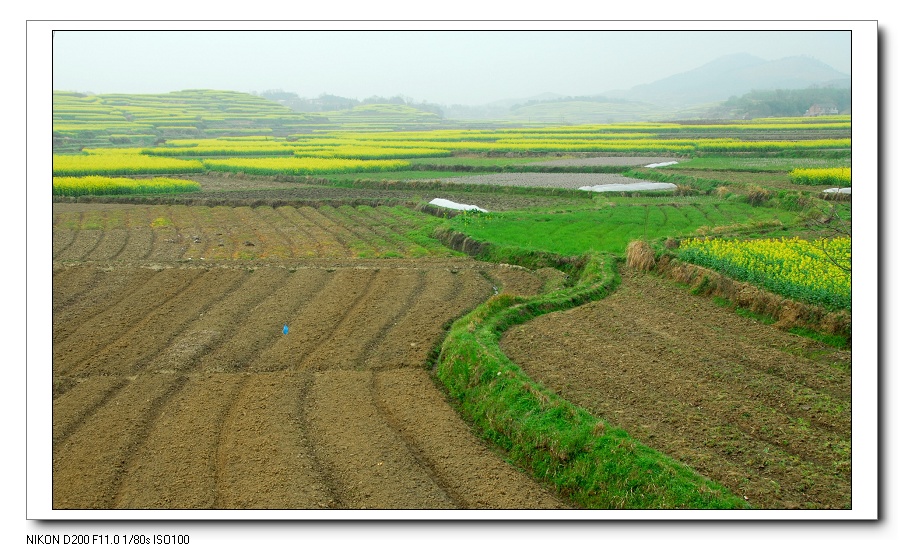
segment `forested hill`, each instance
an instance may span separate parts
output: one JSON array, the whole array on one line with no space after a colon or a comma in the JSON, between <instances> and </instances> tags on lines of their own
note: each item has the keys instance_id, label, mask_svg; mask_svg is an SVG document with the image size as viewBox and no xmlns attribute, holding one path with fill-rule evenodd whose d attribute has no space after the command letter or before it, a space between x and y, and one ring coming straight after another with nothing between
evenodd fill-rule
<instances>
[{"instance_id":1,"label":"forested hill","mask_svg":"<svg viewBox=\"0 0 904 560\"><path fill-rule=\"evenodd\" d=\"M709 111L708 118L730 119L747 118L760 118L774 116L803 116L813 105L819 105L828 110L834 110L841 114L851 114L851 88L827 88L811 88L792 90L768 90L754 91L742 96L734 96Z\"/></svg>"}]
</instances>

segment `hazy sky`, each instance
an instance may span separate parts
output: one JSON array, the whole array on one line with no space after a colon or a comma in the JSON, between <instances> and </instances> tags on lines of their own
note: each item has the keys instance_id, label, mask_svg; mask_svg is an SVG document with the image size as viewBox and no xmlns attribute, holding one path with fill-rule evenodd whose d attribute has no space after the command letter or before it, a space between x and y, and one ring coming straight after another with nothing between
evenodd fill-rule
<instances>
[{"instance_id":1,"label":"hazy sky","mask_svg":"<svg viewBox=\"0 0 904 560\"><path fill-rule=\"evenodd\" d=\"M247 92L279 89L310 98L325 93L360 99L401 94L419 101L447 104L477 104L550 92L569 96L591 95L647 83L700 66L723 55L745 52L769 60L798 55L813 57L842 72L851 74L851 33L844 31L405 31L66 31L58 26L53 42L53 89L99 93L161 93L192 88L226 89Z\"/></svg>"}]
</instances>

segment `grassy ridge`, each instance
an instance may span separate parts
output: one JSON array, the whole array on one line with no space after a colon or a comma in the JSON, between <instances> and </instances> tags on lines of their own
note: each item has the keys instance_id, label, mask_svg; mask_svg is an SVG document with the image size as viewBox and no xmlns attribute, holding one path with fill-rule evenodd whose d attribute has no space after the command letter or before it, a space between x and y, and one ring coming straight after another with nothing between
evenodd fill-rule
<instances>
[{"instance_id":1,"label":"grassy ridge","mask_svg":"<svg viewBox=\"0 0 904 560\"><path fill-rule=\"evenodd\" d=\"M686 466L634 440L624 431L572 404L532 380L502 352L498 345L500 337L508 328L549 312L562 310L605 297L618 283L613 258L599 254L587 254L575 285L544 295L528 298L499 294L453 324L438 356L436 374L465 417L474 424L483 437L504 449L513 462L526 469L580 507L603 509L725 509L748 507L746 503L721 486L702 477ZM486 255L494 255L492 246L483 246ZM538 258L535 254L525 258L532 260ZM550 262L560 257L549 255Z\"/></svg>"}]
</instances>

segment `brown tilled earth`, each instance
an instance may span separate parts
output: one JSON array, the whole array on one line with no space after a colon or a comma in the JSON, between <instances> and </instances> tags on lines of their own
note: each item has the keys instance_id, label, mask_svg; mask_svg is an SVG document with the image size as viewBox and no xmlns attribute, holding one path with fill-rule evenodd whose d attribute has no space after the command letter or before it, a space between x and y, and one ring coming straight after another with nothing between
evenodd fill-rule
<instances>
[{"instance_id":1,"label":"brown tilled earth","mask_svg":"<svg viewBox=\"0 0 904 560\"><path fill-rule=\"evenodd\" d=\"M658 277L625 269L620 287L606 299L566 311L543 316L508 331L502 339L502 349L533 378L580 406L624 429L645 444L678 459L708 477L722 483L758 509L851 508L851 354L746 318Z\"/></svg>"},{"instance_id":2,"label":"brown tilled earth","mask_svg":"<svg viewBox=\"0 0 904 560\"><path fill-rule=\"evenodd\" d=\"M562 502L504 461L474 436L434 384L425 365L446 324L491 295L493 285L534 292L542 283L537 277L519 269L481 265L465 259L425 261L339 261L294 268L230 266L55 265L54 274L53 373L56 393L53 406L53 507L59 509L182 509L186 508L305 509L561 508Z\"/></svg>"},{"instance_id":3,"label":"brown tilled earth","mask_svg":"<svg viewBox=\"0 0 904 560\"><path fill-rule=\"evenodd\" d=\"M193 223L187 208L55 205L53 288L53 509L62 509L490 509L555 509L569 506L508 463L473 434L435 384L426 365L447 324L501 289L527 294L538 292L549 278L515 267L488 265L465 258L351 259L348 243L356 234L330 225L311 209L284 210L279 229L266 230L262 224L278 218L273 209L214 209L228 214L222 238L236 251L249 234L262 254L286 246L290 259L235 260L218 255L217 225L198 222L197 228L151 228L149 224L161 215L176 223ZM110 224L111 215L127 223Z\"/></svg>"},{"instance_id":4,"label":"brown tilled earth","mask_svg":"<svg viewBox=\"0 0 904 560\"><path fill-rule=\"evenodd\" d=\"M240 201L304 200L310 203L352 201L385 203L389 201L410 201L415 198L427 201L437 198L447 198L463 204L472 204L495 211L550 206L550 197L472 192L458 190L451 186L422 187L416 190L368 188L346 188L304 184L303 179L278 181L264 176L238 176L226 174L190 174L177 177L197 182L201 185L201 192L183 193L179 197L187 200L206 199ZM589 199L570 199L569 204L590 204Z\"/></svg>"},{"instance_id":5,"label":"brown tilled earth","mask_svg":"<svg viewBox=\"0 0 904 560\"><path fill-rule=\"evenodd\" d=\"M365 213L333 209L54 204L53 253L53 508L58 509L550 509L571 507L504 460L473 434L436 386L426 365L446 326L498 290L531 295L562 280L550 271L533 272L445 255L406 259L353 258L386 249L414 253L420 248L407 245L387 226ZM849 508L851 504L851 355L739 316L656 277L624 271L622 286L605 300L536 319L505 334L502 348L539 382L728 487L758 508Z\"/></svg>"}]
</instances>

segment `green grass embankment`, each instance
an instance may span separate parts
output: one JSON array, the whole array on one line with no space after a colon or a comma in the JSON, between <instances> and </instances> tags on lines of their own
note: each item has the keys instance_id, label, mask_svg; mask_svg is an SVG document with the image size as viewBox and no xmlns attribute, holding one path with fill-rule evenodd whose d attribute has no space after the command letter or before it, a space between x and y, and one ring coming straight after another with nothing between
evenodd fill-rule
<instances>
[{"instance_id":1,"label":"green grass embankment","mask_svg":"<svg viewBox=\"0 0 904 560\"><path fill-rule=\"evenodd\" d=\"M606 296L619 284L613 256L594 252L571 258L540 252L497 251L492 244L472 242L470 246L458 233L457 244L480 258L518 264L557 265L573 279L564 289L533 297L521 297L503 293L495 296L453 324L436 358L436 375L465 418L470 421L483 437L505 451L512 462L548 485L577 507L597 509L725 509L749 507L745 501L684 465L630 437L628 433L564 399L531 379L499 348L499 339L507 329L549 312L565 310ZM442 229L436 235L448 243L456 233Z\"/></svg>"}]
</instances>

